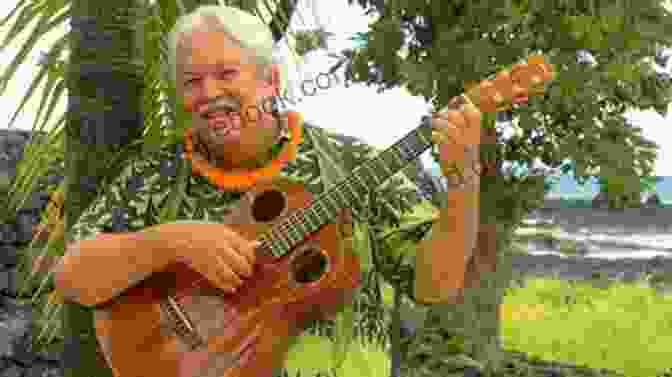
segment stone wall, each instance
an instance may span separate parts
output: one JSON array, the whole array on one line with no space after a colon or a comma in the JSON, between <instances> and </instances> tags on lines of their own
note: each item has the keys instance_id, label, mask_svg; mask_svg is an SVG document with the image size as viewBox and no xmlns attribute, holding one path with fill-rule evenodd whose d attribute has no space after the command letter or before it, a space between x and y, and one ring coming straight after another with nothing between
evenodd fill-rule
<instances>
[{"instance_id":1,"label":"stone wall","mask_svg":"<svg viewBox=\"0 0 672 377\"><path fill-rule=\"evenodd\" d=\"M5 223L0 223L0 377L24 377L61 376L60 363L60 353L39 352L31 351L34 318L36 314L28 301L18 297L17 275L21 249L28 245L33 235L34 226L38 224L40 215L48 203L49 197L48 192L35 192L17 213L15 218ZM11 181L16 173L16 162L22 157L23 147L30 137L30 133L24 131L0 130L0 175ZM62 178L51 176L48 181L55 183ZM0 199L0 205L7 204Z\"/></svg>"}]
</instances>

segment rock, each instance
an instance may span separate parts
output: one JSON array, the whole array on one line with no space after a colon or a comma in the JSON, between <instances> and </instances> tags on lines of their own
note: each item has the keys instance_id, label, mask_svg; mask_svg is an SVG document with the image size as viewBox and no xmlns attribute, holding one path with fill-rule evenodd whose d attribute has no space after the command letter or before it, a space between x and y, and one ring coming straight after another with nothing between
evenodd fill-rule
<instances>
[{"instance_id":1,"label":"rock","mask_svg":"<svg viewBox=\"0 0 672 377\"><path fill-rule=\"evenodd\" d=\"M14 361L21 365L25 367L29 367L35 363L39 357L37 353L31 352L31 340L30 333L26 333L23 337L18 338L13 341L12 345L11 354L10 358Z\"/></svg>"},{"instance_id":2,"label":"rock","mask_svg":"<svg viewBox=\"0 0 672 377\"><path fill-rule=\"evenodd\" d=\"M0 223L0 244L8 245L16 243L16 233L13 225L5 223Z\"/></svg>"},{"instance_id":3,"label":"rock","mask_svg":"<svg viewBox=\"0 0 672 377\"><path fill-rule=\"evenodd\" d=\"M0 147L5 151L8 147L15 146L23 146L28 139L25 133L21 133L14 131L6 130L2 130L0 133Z\"/></svg>"},{"instance_id":4,"label":"rock","mask_svg":"<svg viewBox=\"0 0 672 377\"><path fill-rule=\"evenodd\" d=\"M22 377L23 375L23 369L16 365L13 365L2 371L2 377Z\"/></svg>"},{"instance_id":5,"label":"rock","mask_svg":"<svg viewBox=\"0 0 672 377\"><path fill-rule=\"evenodd\" d=\"M5 245L0 247L0 265L8 267L13 267L17 265L19 260L19 253L17 247L13 245Z\"/></svg>"},{"instance_id":6,"label":"rock","mask_svg":"<svg viewBox=\"0 0 672 377\"><path fill-rule=\"evenodd\" d=\"M24 375L24 377L43 377L47 375L48 369L45 365L41 365L37 364L39 365L34 365L28 369Z\"/></svg>"},{"instance_id":7,"label":"rock","mask_svg":"<svg viewBox=\"0 0 672 377\"><path fill-rule=\"evenodd\" d=\"M482 376L482 373L478 368L474 367L466 367L464 370L464 377L478 377Z\"/></svg>"},{"instance_id":8,"label":"rock","mask_svg":"<svg viewBox=\"0 0 672 377\"><path fill-rule=\"evenodd\" d=\"M0 292L6 296L15 297L17 293L16 280L16 275L17 271L12 268L8 268L10 269L0 270Z\"/></svg>"},{"instance_id":9,"label":"rock","mask_svg":"<svg viewBox=\"0 0 672 377\"><path fill-rule=\"evenodd\" d=\"M597 209L604 209L608 208L608 203L607 194L603 192L598 192L592 200L592 208Z\"/></svg>"},{"instance_id":10,"label":"rock","mask_svg":"<svg viewBox=\"0 0 672 377\"><path fill-rule=\"evenodd\" d=\"M10 301L5 301L9 304L5 306L0 318L3 326L0 326L0 357L12 359L15 355L15 344L28 336L30 331L32 318L30 305L19 305Z\"/></svg>"},{"instance_id":11,"label":"rock","mask_svg":"<svg viewBox=\"0 0 672 377\"><path fill-rule=\"evenodd\" d=\"M655 193L651 193L647 194L647 196L644 200L644 206L650 208L663 208L663 204L658 194L654 192Z\"/></svg>"},{"instance_id":12,"label":"rock","mask_svg":"<svg viewBox=\"0 0 672 377\"><path fill-rule=\"evenodd\" d=\"M47 186L60 183L64 177L58 173L64 168L55 166L59 169L49 170L50 175L44 179L39 179L37 191L32 193L17 211L15 217L0 225L0 377L63 377L59 367L61 356L59 351L31 350L28 347L33 320L31 305L20 303L11 296L16 296L16 266L19 262L20 248L28 245L33 235L33 230L39 222L41 213L49 201L49 193L42 191ZM22 158L24 147L31 137L31 132L8 130L0 130L0 176L4 177L5 183L11 184L16 174L16 160ZM4 179L0 178L0 187ZM4 201L0 205L7 205Z\"/></svg>"},{"instance_id":13,"label":"rock","mask_svg":"<svg viewBox=\"0 0 672 377\"><path fill-rule=\"evenodd\" d=\"M30 242L33 236L33 229L36 224L36 219L29 214L21 213L17 215L15 222L16 242L21 243L26 243Z\"/></svg>"}]
</instances>

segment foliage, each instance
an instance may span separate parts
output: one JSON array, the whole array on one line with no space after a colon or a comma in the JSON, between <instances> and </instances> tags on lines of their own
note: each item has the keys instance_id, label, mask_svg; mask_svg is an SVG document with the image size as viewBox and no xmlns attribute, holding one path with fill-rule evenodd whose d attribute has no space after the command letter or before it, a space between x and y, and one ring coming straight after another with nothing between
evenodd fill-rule
<instances>
[{"instance_id":1,"label":"foliage","mask_svg":"<svg viewBox=\"0 0 672 377\"><path fill-rule=\"evenodd\" d=\"M358 36L360 46L350 51L345 68L346 81L375 87L380 91L401 86L431 102L437 110L446 105L449 99L463 92L466 83L480 81L533 53L543 53L554 66L557 75L542 96L531 97L527 104L515 105L510 112L513 118L509 125L502 123L496 125L496 139L481 146L482 160L494 162L495 174L481 179L481 224L497 224L497 254L503 254L512 233L529 210L540 206L546 186L542 172L541 182L505 173L502 168L505 162L531 171L537 161L566 174L571 170L580 183L595 175L605 178L625 192L639 191L641 177L651 176L657 153L657 144L643 137L640 128L627 124L624 115L625 111L652 109L664 116L672 97L672 79L669 74L658 72L661 51L672 46L672 16L659 0L627 1L554 0L536 1L506 0L484 1L403 1L349 0L350 4L357 3L377 17L366 33ZM490 316L496 306L473 308L472 317ZM434 375L445 375L438 357L425 360L427 365L434 365ZM441 342L434 342L428 355L440 353L444 346ZM504 136L504 127L514 130L512 137ZM496 296L483 293L487 300L496 300ZM469 320L463 325L474 327L474 320ZM470 310L463 304L459 310Z\"/></svg>"},{"instance_id":2,"label":"foliage","mask_svg":"<svg viewBox=\"0 0 672 377\"><path fill-rule=\"evenodd\" d=\"M356 49L349 65L349 79L384 89L405 85L413 94L422 95L439 107L461 92L465 81L478 81L532 52L544 52L555 66L558 74L543 97L531 99L530 104L515 109L519 133L506 141L499 134L498 153L501 159L530 167L536 158L552 168L559 168L567 158L576 162L570 168L580 180L590 177L598 167L601 177L647 176L651 173L657 145L643 138L639 128L626 124L623 114L628 109L653 109L664 116L670 101L672 80L669 75L657 72L654 57L671 44L672 29L671 16L659 1L627 2L562 1L428 2L421 4L363 0L356 2L380 16L372 25L363 48ZM596 64L587 63L587 54ZM629 181L625 185L637 184Z\"/></svg>"}]
</instances>

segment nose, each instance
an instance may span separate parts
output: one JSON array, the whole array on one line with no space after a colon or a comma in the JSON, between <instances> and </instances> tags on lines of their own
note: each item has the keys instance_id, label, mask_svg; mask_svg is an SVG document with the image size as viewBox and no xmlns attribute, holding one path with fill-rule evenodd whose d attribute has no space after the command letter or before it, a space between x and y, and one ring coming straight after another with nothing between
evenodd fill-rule
<instances>
[{"instance_id":1,"label":"nose","mask_svg":"<svg viewBox=\"0 0 672 377\"><path fill-rule=\"evenodd\" d=\"M209 75L204 78L202 82L203 88L202 93L205 99L209 99L216 98L220 95L218 85L216 80Z\"/></svg>"}]
</instances>

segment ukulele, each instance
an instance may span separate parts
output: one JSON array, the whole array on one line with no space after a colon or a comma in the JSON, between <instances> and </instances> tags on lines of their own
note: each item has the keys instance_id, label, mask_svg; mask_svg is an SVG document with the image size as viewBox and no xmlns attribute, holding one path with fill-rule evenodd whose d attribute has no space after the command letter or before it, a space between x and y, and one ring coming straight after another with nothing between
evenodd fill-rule
<instances>
[{"instance_id":1,"label":"ukulele","mask_svg":"<svg viewBox=\"0 0 672 377\"><path fill-rule=\"evenodd\" d=\"M332 317L343 304L351 300L356 287L360 284L360 264L356 255L340 252L339 216L343 209L356 205L372 188L382 184L432 146L430 117L423 117L422 124L376 157L356 168L349 177L314 198L301 184L279 179L257 185L244 195L224 223L245 238L260 241L253 276L233 295L215 288L202 276L184 264L176 263L142 281L94 312L96 332L103 352L116 377L267 377L283 366L289 346L287 339L299 334L315 320ZM553 78L551 66L545 63L543 56L537 55L470 88L448 106L458 106L460 97L466 97L483 112L502 111L513 103L526 101L528 95L543 91L543 83Z\"/></svg>"}]
</instances>

